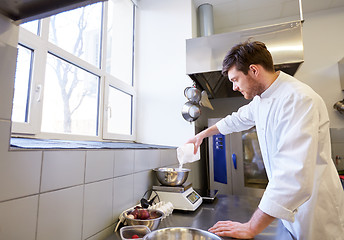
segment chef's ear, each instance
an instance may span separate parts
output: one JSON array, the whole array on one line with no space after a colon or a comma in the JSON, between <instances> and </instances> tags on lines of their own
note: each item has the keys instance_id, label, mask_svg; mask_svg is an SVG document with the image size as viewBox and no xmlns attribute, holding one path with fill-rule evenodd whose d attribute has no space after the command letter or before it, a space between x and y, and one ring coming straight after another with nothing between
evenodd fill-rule
<instances>
[{"instance_id":1,"label":"chef's ear","mask_svg":"<svg viewBox=\"0 0 344 240\"><path fill-rule=\"evenodd\" d=\"M257 76L258 72L259 74L259 69L257 65L256 64L252 64L249 66L249 70L251 70L254 75Z\"/></svg>"}]
</instances>

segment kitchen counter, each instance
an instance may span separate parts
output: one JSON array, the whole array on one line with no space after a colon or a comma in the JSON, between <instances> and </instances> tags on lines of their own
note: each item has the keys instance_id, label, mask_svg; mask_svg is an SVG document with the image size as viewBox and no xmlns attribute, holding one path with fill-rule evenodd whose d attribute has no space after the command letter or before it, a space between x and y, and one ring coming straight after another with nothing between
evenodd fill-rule
<instances>
[{"instance_id":1,"label":"kitchen counter","mask_svg":"<svg viewBox=\"0 0 344 240\"><path fill-rule=\"evenodd\" d=\"M174 227L191 227L206 230L213 226L217 221L228 220L243 222L247 222L255 211L259 203L259 198L247 196L225 195L221 195L219 194L213 203L203 202L201 206L194 212L189 212L177 210L174 210L171 215L161 221L159 228ZM265 230L254 238L256 240L292 240L290 235L279 220L276 220L268 226ZM106 240L121 240L119 229L118 231L109 236ZM231 238L222 238L225 239L233 239Z\"/></svg>"}]
</instances>

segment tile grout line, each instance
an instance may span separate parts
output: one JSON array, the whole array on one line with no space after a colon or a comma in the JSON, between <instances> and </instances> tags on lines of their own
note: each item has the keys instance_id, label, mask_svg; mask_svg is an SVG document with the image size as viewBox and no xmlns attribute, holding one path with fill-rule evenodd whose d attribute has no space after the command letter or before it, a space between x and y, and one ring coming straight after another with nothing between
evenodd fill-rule
<instances>
[{"instance_id":1,"label":"tile grout line","mask_svg":"<svg viewBox=\"0 0 344 240\"><path fill-rule=\"evenodd\" d=\"M54 189L43 191L41 191L42 180L43 164L43 158L42 156L41 174L40 178L39 191L38 193L35 193L17 197L15 197L3 200L0 200L0 203L3 203L28 197L49 193L57 191L71 188L83 185L85 185L100 182L117 178L131 175L144 172L152 170L150 168L139 170L141 171L135 171L135 167L133 172L127 174L115 176L107 178L86 182L82 183L68 186ZM164 166L171 166L176 164L178 163L174 163L174 164L161 165ZM44 156L44 150L42 153L43 153ZM135 161L134 160L134 164L135 166Z\"/></svg>"},{"instance_id":2,"label":"tile grout line","mask_svg":"<svg viewBox=\"0 0 344 240\"><path fill-rule=\"evenodd\" d=\"M113 177L112 180L112 201L111 206L112 206L111 210L112 222L115 220L114 215L114 198L115 190L114 192L115 180L115 172L116 162L115 164L116 160L116 151L113 151L113 162L112 177Z\"/></svg>"},{"instance_id":3,"label":"tile grout line","mask_svg":"<svg viewBox=\"0 0 344 240\"><path fill-rule=\"evenodd\" d=\"M86 179L86 175L87 159L87 151L85 151L84 156L84 171L83 192L82 205L81 228L81 240L85 237L83 235L84 223L84 219L85 203L85 193Z\"/></svg>"},{"instance_id":4,"label":"tile grout line","mask_svg":"<svg viewBox=\"0 0 344 240\"><path fill-rule=\"evenodd\" d=\"M67 189L80 186L85 185L96 183L113 179L128 176L137 173L146 172L144 171L149 171L149 169L145 170L143 170L136 172L128 173L130 174L120 175L115 177L111 177L93 181L90 182L77 184L68 186L45 191L36 193L30 194L24 196L16 197L4 200L1 200L0 203L10 202L10 201L22 199L28 197L30 197L47 193L51 193L53 192Z\"/></svg>"},{"instance_id":5,"label":"tile grout line","mask_svg":"<svg viewBox=\"0 0 344 240\"><path fill-rule=\"evenodd\" d=\"M42 151L41 158L41 167L40 174L39 189L39 193L36 195L38 195L37 208L37 212L36 217L37 215L36 221L35 238L37 240L38 236L38 231L39 215L39 211L40 201L41 193L40 195L41 190L42 180L43 167L44 151Z\"/></svg>"}]
</instances>

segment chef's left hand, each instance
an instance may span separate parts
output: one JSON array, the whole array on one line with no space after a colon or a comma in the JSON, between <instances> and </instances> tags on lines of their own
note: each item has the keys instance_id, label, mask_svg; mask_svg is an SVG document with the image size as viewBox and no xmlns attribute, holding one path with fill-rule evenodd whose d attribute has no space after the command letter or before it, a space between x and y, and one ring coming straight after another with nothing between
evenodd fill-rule
<instances>
[{"instance_id":1,"label":"chef's left hand","mask_svg":"<svg viewBox=\"0 0 344 240\"><path fill-rule=\"evenodd\" d=\"M231 237L241 239L252 239L255 235L250 228L249 223L243 223L228 221L218 221L214 226L207 230L219 236L227 237Z\"/></svg>"}]
</instances>

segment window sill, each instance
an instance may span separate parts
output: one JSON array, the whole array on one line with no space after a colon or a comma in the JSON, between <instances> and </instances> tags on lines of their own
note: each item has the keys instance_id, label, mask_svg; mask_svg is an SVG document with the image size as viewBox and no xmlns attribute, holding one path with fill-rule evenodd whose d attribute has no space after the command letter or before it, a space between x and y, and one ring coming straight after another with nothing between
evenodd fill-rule
<instances>
[{"instance_id":1,"label":"window sill","mask_svg":"<svg viewBox=\"0 0 344 240\"><path fill-rule=\"evenodd\" d=\"M79 141L57 140L38 139L24 138L16 138L12 137L10 140L10 149L13 150L26 149L24 150L37 149L43 150L48 149L172 149L176 147L145 144L138 143L124 142L109 142L87 141Z\"/></svg>"}]
</instances>

